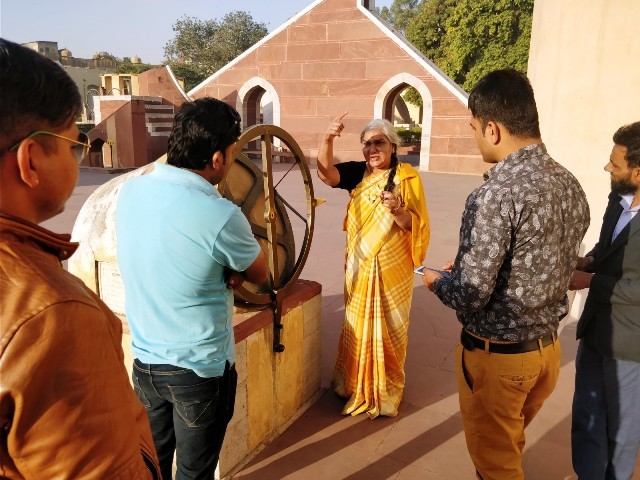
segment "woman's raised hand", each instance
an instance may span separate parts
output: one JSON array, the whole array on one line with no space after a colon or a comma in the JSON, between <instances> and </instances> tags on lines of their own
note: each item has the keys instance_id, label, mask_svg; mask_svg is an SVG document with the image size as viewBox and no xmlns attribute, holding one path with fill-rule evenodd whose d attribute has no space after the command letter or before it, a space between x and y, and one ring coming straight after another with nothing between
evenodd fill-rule
<instances>
[{"instance_id":1,"label":"woman's raised hand","mask_svg":"<svg viewBox=\"0 0 640 480\"><path fill-rule=\"evenodd\" d=\"M325 134L325 140L329 141L334 139L335 137L339 137L341 133L344 128L344 125L342 121L344 117L349 113L346 110L344 113L338 116L331 121L327 130Z\"/></svg>"}]
</instances>

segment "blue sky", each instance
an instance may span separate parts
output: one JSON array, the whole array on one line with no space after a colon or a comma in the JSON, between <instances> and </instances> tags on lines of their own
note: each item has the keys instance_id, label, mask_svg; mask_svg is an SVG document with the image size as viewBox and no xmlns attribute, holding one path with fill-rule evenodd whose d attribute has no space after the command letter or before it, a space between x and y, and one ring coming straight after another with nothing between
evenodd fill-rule
<instances>
[{"instance_id":1,"label":"blue sky","mask_svg":"<svg viewBox=\"0 0 640 480\"><path fill-rule=\"evenodd\" d=\"M174 35L172 27L176 20L185 15L202 19L220 19L231 11L241 10L249 12L256 21L265 23L270 32L311 4L314 0L132 0L111 3L101 2L93 4L84 0L0 0L0 36L18 43L24 43L38 40L58 42L59 48L68 48L77 58L91 58L97 51L107 51L118 57L138 55L144 63L161 63L164 57L164 46ZM376 7L390 6L393 0L376 0Z\"/></svg>"}]
</instances>

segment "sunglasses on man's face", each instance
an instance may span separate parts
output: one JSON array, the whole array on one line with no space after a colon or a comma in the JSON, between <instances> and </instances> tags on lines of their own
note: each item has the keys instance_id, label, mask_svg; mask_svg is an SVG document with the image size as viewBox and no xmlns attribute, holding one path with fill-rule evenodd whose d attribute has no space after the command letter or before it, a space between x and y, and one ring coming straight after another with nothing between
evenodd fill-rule
<instances>
[{"instance_id":1,"label":"sunglasses on man's face","mask_svg":"<svg viewBox=\"0 0 640 480\"><path fill-rule=\"evenodd\" d=\"M47 135L62 139L73 143L72 150L79 165L87 156L91 147L91 144L87 135L81 132L76 140L47 131L35 131L19 141L7 151L13 151L17 150L22 142L37 135Z\"/></svg>"}]
</instances>

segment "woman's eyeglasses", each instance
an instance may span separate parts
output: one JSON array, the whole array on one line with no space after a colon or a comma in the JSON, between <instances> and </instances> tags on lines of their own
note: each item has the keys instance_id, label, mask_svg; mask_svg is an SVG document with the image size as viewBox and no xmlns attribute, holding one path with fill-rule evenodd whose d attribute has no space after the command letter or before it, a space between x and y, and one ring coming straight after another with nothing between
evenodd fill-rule
<instances>
[{"instance_id":1,"label":"woman's eyeglasses","mask_svg":"<svg viewBox=\"0 0 640 480\"><path fill-rule=\"evenodd\" d=\"M364 142L363 143L363 149L370 149L374 144L377 149L381 149L385 147L389 142L384 139L380 138L380 139L371 140Z\"/></svg>"},{"instance_id":2,"label":"woman's eyeglasses","mask_svg":"<svg viewBox=\"0 0 640 480\"><path fill-rule=\"evenodd\" d=\"M37 135L47 135L59 138L73 143L72 150L79 165L87 156L91 147L91 144L88 137L85 133L80 133L77 141L76 140L47 131L35 131L19 141L15 145L8 149L8 151L13 151L17 150L22 142Z\"/></svg>"}]
</instances>

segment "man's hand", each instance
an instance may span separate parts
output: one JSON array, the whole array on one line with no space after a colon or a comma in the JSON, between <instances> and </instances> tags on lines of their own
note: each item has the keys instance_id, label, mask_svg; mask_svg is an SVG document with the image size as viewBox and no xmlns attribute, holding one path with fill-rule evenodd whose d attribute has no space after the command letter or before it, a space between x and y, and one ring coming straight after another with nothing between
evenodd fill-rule
<instances>
[{"instance_id":1,"label":"man's hand","mask_svg":"<svg viewBox=\"0 0 640 480\"><path fill-rule=\"evenodd\" d=\"M424 269L422 278L423 282L427 287L430 291L434 292L434 281L439 278L444 278L440 274L432 270L426 269Z\"/></svg>"},{"instance_id":2,"label":"man's hand","mask_svg":"<svg viewBox=\"0 0 640 480\"><path fill-rule=\"evenodd\" d=\"M238 288L244 281L244 275L241 273L230 269L225 266L225 279L227 288L232 289Z\"/></svg>"},{"instance_id":3,"label":"man's hand","mask_svg":"<svg viewBox=\"0 0 640 480\"><path fill-rule=\"evenodd\" d=\"M591 280L593 276L593 273L584 272L579 270L575 270L570 281L569 290L579 290L589 288ZM591 258L590 256L586 258Z\"/></svg>"},{"instance_id":4,"label":"man's hand","mask_svg":"<svg viewBox=\"0 0 640 480\"><path fill-rule=\"evenodd\" d=\"M593 266L594 262L594 257L590 256L586 256L588 257L578 257L577 266L576 264L576 269L582 271L586 271L590 270Z\"/></svg>"},{"instance_id":5,"label":"man's hand","mask_svg":"<svg viewBox=\"0 0 640 480\"><path fill-rule=\"evenodd\" d=\"M434 292L434 284L435 280L439 278L443 278L443 276L435 271L428 269L424 269L424 274L422 278L423 282L427 287L430 291ZM441 269L451 275L454 264L454 261L452 260L445 263Z\"/></svg>"}]
</instances>

